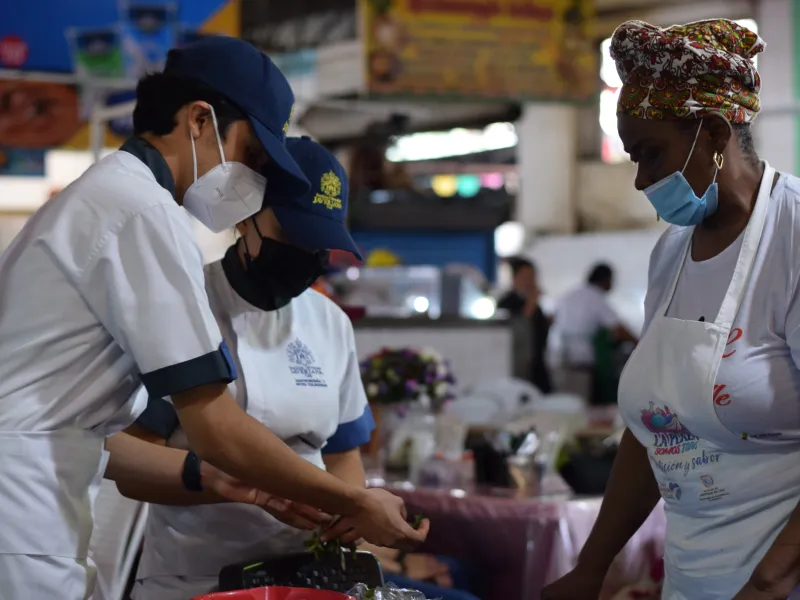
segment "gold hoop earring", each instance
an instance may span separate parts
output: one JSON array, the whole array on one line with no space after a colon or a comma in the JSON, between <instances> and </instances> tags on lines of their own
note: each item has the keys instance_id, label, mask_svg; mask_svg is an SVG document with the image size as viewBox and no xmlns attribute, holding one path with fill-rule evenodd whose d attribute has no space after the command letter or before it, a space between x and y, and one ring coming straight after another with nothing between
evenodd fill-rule
<instances>
[{"instance_id":1,"label":"gold hoop earring","mask_svg":"<svg viewBox=\"0 0 800 600\"><path fill-rule=\"evenodd\" d=\"M713 156L713 160L718 170L722 170L724 163L724 156L722 153L718 152L714 152Z\"/></svg>"}]
</instances>

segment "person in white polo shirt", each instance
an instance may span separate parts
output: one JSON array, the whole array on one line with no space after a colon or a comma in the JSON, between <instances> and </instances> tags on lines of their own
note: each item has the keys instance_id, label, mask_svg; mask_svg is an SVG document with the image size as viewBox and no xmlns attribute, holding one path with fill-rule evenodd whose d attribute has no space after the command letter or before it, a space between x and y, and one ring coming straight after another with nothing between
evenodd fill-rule
<instances>
[{"instance_id":1,"label":"person in white polo shirt","mask_svg":"<svg viewBox=\"0 0 800 600\"><path fill-rule=\"evenodd\" d=\"M386 492L367 492L328 474L298 457L274 434L239 408L226 385L236 378L236 368L209 307L203 279L202 257L183 206L214 232L234 226L260 209L267 178L289 198L303 195L310 185L284 145L294 99L286 79L268 57L247 43L228 37L212 37L169 54L164 72L141 81L133 120L137 136L97 164L34 214L0 259L0 552L0 596L5 600L84 600L94 588L95 570L86 555L92 528L92 503L106 466L105 438L129 425L145 407L134 392L141 381L152 396L170 396L192 449L205 460L258 488L338 514L357 517L359 534L378 543L416 541L425 537L405 523L402 501ZM121 444L109 475L121 468L158 469L159 464L143 464Z\"/></svg>"},{"instance_id":2,"label":"person in white polo shirt","mask_svg":"<svg viewBox=\"0 0 800 600\"><path fill-rule=\"evenodd\" d=\"M326 268L329 250L345 250L361 257L345 226L348 190L345 170L331 153L309 138L289 138L286 147L312 183L311 191L291 205L280 192L267 191L262 211L236 226L240 236L221 260L205 267L206 285L213 312L242 377L229 386L239 405L252 417L267 426L303 459L352 485L363 487L366 481L358 447L369 441L374 424L362 384L352 325L343 311L327 297L309 288ZM150 600L182 600L213 591L220 569L228 564L301 551L310 533L284 525L258 507L241 504L209 504L200 506L151 506L134 598ZM129 431L148 440L187 450L188 440L170 403L152 397L148 407ZM123 493L136 496L138 490L122 487Z\"/></svg>"}]
</instances>

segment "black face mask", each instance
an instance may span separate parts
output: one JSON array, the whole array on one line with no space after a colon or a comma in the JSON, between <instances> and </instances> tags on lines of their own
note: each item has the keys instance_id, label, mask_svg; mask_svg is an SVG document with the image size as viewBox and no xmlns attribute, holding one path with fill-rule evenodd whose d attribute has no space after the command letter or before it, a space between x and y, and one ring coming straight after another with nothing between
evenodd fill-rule
<instances>
[{"instance_id":1,"label":"black face mask","mask_svg":"<svg viewBox=\"0 0 800 600\"><path fill-rule=\"evenodd\" d=\"M223 261L223 267L230 284L238 294L250 303L264 310L274 310L284 306L309 288L325 271L328 265L329 252L325 251L312 252L263 236L253 221L261 241L261 249L256 257L251 257L245 239L240 240L244 244L246 269L242 266L235 243L228 251Z\"/></svg>"}]
</instances>

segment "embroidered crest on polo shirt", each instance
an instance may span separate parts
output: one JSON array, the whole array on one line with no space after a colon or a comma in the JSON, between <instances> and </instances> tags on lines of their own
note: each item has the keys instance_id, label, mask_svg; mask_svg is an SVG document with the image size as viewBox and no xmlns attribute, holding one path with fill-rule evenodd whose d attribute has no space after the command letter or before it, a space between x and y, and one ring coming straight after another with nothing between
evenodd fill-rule
<instances>
[{"instance_id":1,"label":"embroidered crest on polo shirt","mask_svg":"<svg viewBox=\"0 0 800 600\"><path fill-rule=\"evenodd\" d=\"M295 105L293 104L290 110L290 112L286 122L285 123L283 127L283 130L284 134L288 134L288 133L295 110Z\"/></svg>"},{"instance_id":2,"label":"embroidered crest on polo shirt","mask_svg":"<svg viewBox=\"0 0 800 600\"><path fill-rule=\"evenodd\" d=\"M341 195L342 189L341 180L332 170L322 175L320 186L320 193L316 193L313 204L321 204L330 210L342 210L342 199L337 197Z\"/></svg>"},{"instance_id":3,"label":"embroidered crest on polo shirt","mask_svg":"<svg viewBox=\"0 0 800 600\"><path fill-rule=\"evenodd\" d=\"M294 377L297 386L302 387L327 387L322 369L317 364L311 349L298 338L287 345L287 355L290 366L290 371Z\"/></svg>"}]
</instances>

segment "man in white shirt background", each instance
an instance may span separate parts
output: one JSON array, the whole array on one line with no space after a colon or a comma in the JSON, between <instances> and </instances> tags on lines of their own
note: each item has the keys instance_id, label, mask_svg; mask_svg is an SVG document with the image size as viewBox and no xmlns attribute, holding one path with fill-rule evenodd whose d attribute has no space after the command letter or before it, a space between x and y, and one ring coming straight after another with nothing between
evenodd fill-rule
<instances>
[{"instance_id":1,"label":"man in white shirt background","mask_svg":"<svg viewBox=\"0 0 800 600\"><path fill-rule=\"evenodd\" d=\"M609 265L601 263L593 267L585 283L562 298L557 308L548 344L548 355L553 371L554 383L557 391L577 395L588 400L593 400L596 362L596 343L600 334L605 334L611 342L629 342L636 343L637 339L622 323L619 317L609 304L607 297L613 286L613 271Z\"/></svg>"}]
</instances>

